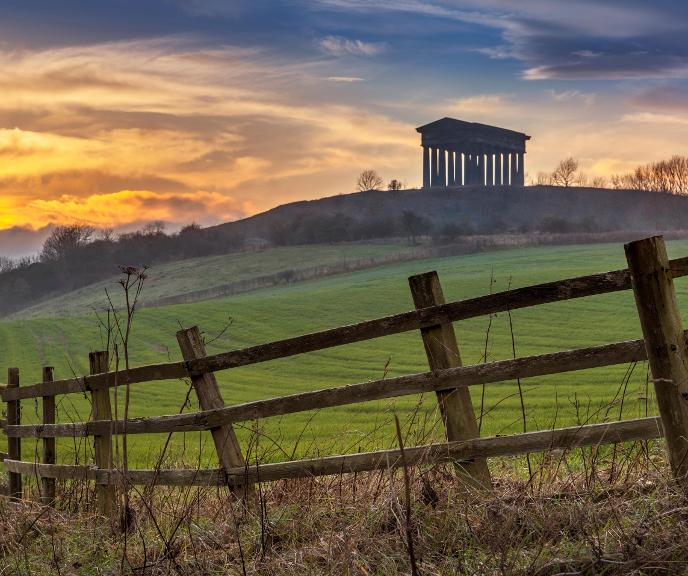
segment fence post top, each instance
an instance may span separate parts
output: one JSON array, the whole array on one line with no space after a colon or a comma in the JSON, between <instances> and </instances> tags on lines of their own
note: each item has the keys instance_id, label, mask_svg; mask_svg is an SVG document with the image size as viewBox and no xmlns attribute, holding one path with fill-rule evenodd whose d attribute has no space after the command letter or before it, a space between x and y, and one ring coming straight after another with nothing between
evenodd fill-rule
<instances>
[{"instance_id":1,"label":"fence post top","mask_svg":"<svg viewBox=\"0 0 688 576\"><path fill-rule=\"evenodd\" d=\"M624 244L624 247L626 252L636 246L639 246L651 244L657 244L659 243L664 244L665 241L663 235L658 235L647 237L642 239L634 240Z\"/></svg>"},{"instance_id":2,"label":"fence post top","mask_svg":"<svg viewBox=\"0 0 688 576\"><path fill-rule=\"evenodd\" d=\"M8 370L8 380L7 387L17 387L19 384L19 368L15 367L9 367Z\"/></svg>"},{"instance_id":3,"label":"fence post top","mask_svg":"<svg viewBox=\"0 0 688 576\"><path fill-rule=\"evenodd\" d=\"M200 330L197 324L193 326L187 328L183 328L178 331L177 331L176 335L178 338L181 336L188 334L200 334Z\"/></svg>"},{"instance_id":4,"label":"fence post top","mask_svg":"<svg viewBox=\"0 0 688 576\"><path fill-rule=\"evenodd\" d=\"M436 271L432 270L433 271L428 271L423 273L412 275L408 278L409 282L411 282L434 277L438 277L438 273Z\"/></svg>"}]
</instances>

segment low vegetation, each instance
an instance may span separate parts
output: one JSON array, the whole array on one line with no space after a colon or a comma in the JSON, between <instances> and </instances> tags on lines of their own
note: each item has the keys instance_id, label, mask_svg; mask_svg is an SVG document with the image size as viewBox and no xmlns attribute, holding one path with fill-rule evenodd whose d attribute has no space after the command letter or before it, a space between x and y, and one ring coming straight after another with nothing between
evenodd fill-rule
<instances>
[{"instance_id":1,"label":"low vegetation","mask_svg":"<svg viewBox=\"0 0 688 576\"><path fill-rule=\"evenodd\" d=\"M236 575L436 575L459 574L505 576L527 574L534 576L602 574L610 576L683 574L688 547L685 540L687 498L668 475L658 443L638 443L615 447L609 451L582 450L577 454L554 453L532 457L533 475L525 477L506 461L492 461L496 479L493 494L464 489L449 466L409 470L409 491L404 490L403 471L329 477L259 486L255 501L246 509L226 491L206 488L158 489L153 497L143 491L134 492L125 533L117 520L99 517L93 512L95 496L92 487L77 483L59 485L55 511L27 501L19 504L0 502L0 562L9 573L42 576L59 574Z\"/></svg>"}]
</instances>

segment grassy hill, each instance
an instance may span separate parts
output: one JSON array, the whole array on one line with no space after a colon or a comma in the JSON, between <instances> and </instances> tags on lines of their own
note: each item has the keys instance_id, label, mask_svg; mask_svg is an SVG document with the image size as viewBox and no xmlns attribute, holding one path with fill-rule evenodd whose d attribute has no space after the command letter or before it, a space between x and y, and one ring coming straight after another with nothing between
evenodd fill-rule
<instances>
[{"instance_id":1,"label":"grassy hill","mask_svg":"<svg viewBox=\"0 0 688 576\"><path fill-rule=\"evenodd\" d=\"M400 263L278 288L190 304L141 309L135 321L132 345L132 365L138 365L180 358L174 334L181 326L199 325L206 334L210 353L232 349L411 309L407 276L434 269L439 272L447 299L459 299L513 287L624 267L623 247L619 244L598 245L526 248ZM414 332L218 373L218 378L227 404L425 370L427 366L419 334ZM328 453L392 444L392 413L398 411L406 421L416 418L415 430L424 427L438 437L434 395L423 399L407 398L299 414L258 423L261 434L260 450L269 450L276 459L309 452ZM646 365L612 367L523 381L528 430L604 419L607 405L622 390L625 402L615 405L608 417L633 417L655 411L652 401L648 402ZM641 337L632 295L629 291L512 312L515 347L518 355L541 353ZM101 348L104 336L92 314L65 318L36 318L0 322L0 367L19 366L23 384L40 380L40 364L55 365L57 378L86 373L88 351ZM491 318L475 318L455 325L465 364L512 357L512 342L507 313ZM487 386L484 405L483 435L520 431L522 422L515 382ZM180 381L133 385L131 417L176 413L182 408L187 386ZM58 397L58 414L62 421L87 419L90 405L84 396ZM172 450L192 455L201 448L208 464L213 459L206 434L175 435ZM162 437L132 438L133 465L148 465L166 439ZM59 450L69 459L77 449L89 461L89 445L60 442ZM688 241L670 242L671 257L688 255ZM38 403L24 402L24 421L36 420L39 413ZM682 279L678 284L681 308L688 315L688 288ZM471 392L480 413L481 389L474 387ZM250 427L238 430L244 443L252 433Z\"/></svg>"},{"instance_id":2,"label":"grassy hill","mask_svg":"<svg viewBox=\"0 0 688 576\"><path fill-rule=\"evenodd\" d=\"M288 227L287 242L291 237L306 241L323 225L322 235L330 233L346 236L348 230L363 227L366 233L381 232L392 222L398 221L404 212L412 212L425 218L435 233L449 224L484 234L504 233L510 231L639 231L684 229L688 213L688 196L635 190L546 186L496 187L469 186L458 188L409 189L394 192L380 191L360 192L286 204L249 218L208 228L206 233L231 236L239 234L247 238L271 238L276 230ZM347 221L347 229L337 231L337 222Z\"/></svg>"},{"instance_id":3,"label":"grassy hill","mask_svg":"<svg viewBox=\"0 0 688 576\"><path fill-rule=\"evenodd\" d=\"M344 266L362 266L389 258L403 258L412 256L415 249L399 244L350 244L283 247L181 260L153 266L148 269L145 287L140 301L143 306L158 305L170 300L203 299L216 296L224 290L228 293L243 292L269 285L284 283L297 278L306 271L314 270L321 275L327 275L328 271L334 272ZM19 319L35 317L66 316L80 315L109 307L105 292L109 293L117 307L123 305L122 294L118 284L119 276L113 274L110 278L49 299L13 314L10 318Z\"/></svg>"},{"instance_id":4,"label":"grassy hill","mask_svg":"<svg viewBox=\"0 0 688 576\"><path fill-rule=\"evenodd\" d=\"M371 191L291 203L245 219L208 228L188 227L171 236L156 229L74 244L59 244L57 249L37 262L26 262L0 274L0 315L7 316L33 307L26 315L41 315L68 308L94 305L92 294L99 294L119 265L154 265L164 285L153 282L145 303L166 304L234 294L252 289L277 285L295 275L298 280L323 275L315 268L341 265L343 258L385 259L394 248L363 248L364 244L393 244L401 239L430 238L434 245L447 245L465 242L467 238L486 238L487 243L504 236L518 234L538 243L542 236L560 235L555 242L590 242L588 235L609 240L622 235L626 238L658 233L687 238L685 223L688 219L688 196L641 191L531 186L527 187L473 187L387 192ZM293 259L289 251L277 255L276 259L256 257L254 248L314 245L312 255L302 250ZM347 244L324 253L320 245ZM337 254L351 249L352 255ZM568 241L565 236L582 236Z\"/></svg>"}]
</instances>

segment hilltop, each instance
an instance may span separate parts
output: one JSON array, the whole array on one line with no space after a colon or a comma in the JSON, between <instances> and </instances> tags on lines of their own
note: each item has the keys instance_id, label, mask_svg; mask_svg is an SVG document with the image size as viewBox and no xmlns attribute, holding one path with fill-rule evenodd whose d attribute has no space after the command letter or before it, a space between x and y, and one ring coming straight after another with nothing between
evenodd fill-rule
<instances>
[{"instance_id":1,"label":"hilltop","mask_svg":"<svg viewBox=\"0 0 688 576\"><path fill-rule=\"evenodd\" d=\"M240 234L249 239L279 241L288 225L292 238L308 241L308 234L298 239L298 233L309 230L311 237L315 235L314 226L324 233L329 229L331 235L371 234L376 231L380 235L404 235L404 230L394 226L405 212L411 212L425 219L430 227L426 230L438 236L446 225L458 226L457 232L488 234L511 232L588 232L674 230L684 228L688 214L688 196L635 190L541 186L488 188L477 186L459 188L411 189L391 192L383 191L360 192L286 204L248 218L207 229L209 233ZM337 220L341 225L332 228L333 220ZM350 230L341 230L343 221Z\"/></svg>"},{"instance_id":2,"label":"hilltop","mask_svg":"<svg viewBox=\"0 0 688 576\"><path fill-rule=\"evenodd\" d=\"M191 226L172 236L159 231L128 234L117 240L100 239L68 250L59 258L38 262L0 274L0 315L6 316L30 308L30 316L44 311L91 304L93 293L102 294L103 283L116 277L119 265L152 266L162 273L162 283L150 291L147 306L211 298L378 265L394 260L462 253L497 246L533 244L559 244L623 240L661 232L670 237L681 237L688 217L688 197L646 191L538 186L493 188L474 187L401 190L392 192L369 191L289 203L245 219L205 228ZM318 245L322 248L306 249L304 245ZM294 247L288 252L278 252L283 247Z\"/></svg>"}]
</instances>

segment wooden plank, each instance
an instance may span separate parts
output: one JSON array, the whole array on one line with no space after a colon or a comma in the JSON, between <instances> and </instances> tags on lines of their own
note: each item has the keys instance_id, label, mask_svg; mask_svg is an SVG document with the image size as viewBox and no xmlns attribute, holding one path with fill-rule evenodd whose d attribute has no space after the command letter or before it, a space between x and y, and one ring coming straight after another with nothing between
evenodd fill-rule
<instances>
[{"instance_id":1,"label":"wooden plank","mask_svg":"<svg viewBox=\"0 0 688 576\"><path fill-rule=\"evenodd\" d=\"M233 427L229 422L210 428L221 469L228 470L235 467L245 468L245 461ZM217 410L225 407L215 376L211 373L191 375L191 381L198 398L201 410ZM195 326L188 329L180 330L177 334L177 339L184 359L187 361L206 356L206 349L199 328ZM240 490L241 496L247 496L251 488L247 486L247 490Z\"/></svg>"},{"instance_id":2,"label":"wooden plank","mask_svg":"<svg viewBox=\"0 0 688 576\"><path fill-rule=\"evenodd\" d=\"M440 389L436 394L448 441L466 440L479 437L479 430L468 386ZM452 322L421 327L421 335L431 371L448 369L462 366L458 344ZM408 279L415 308L419 309L446 304L438 275L435 271L413 276ZM457 467L460 476L470 481L470 485L487 489L491 487L491 477L485 458L467 462Z\"/></svg>"},{"instance_id":3,"label":"wooden plank","mask_svg":"<svg viewBox=\"0 0 688 576\"><path fill-rule=\"evenodd\" d=\"M134 368L127 371L57 381L50 385L38 384L23 386L18 390L0 390L4 401L52 395L84 392L96 387L121 385L186 377L189 373L199 374L243 366L418 329L427 326L462 320L484 315L554 302L629 289L630 284L629 270L625 269L536 285L408 312L259 345L239 350L231 351L183 362L168 363ZM688 257L669 261L673 277L688 276Z\"/></svg>"},{"instance_id":4,"label":"wooden plank","mask_svg":"<svg viewBox=\"0 0 688 576\"><path fill-rule=\"evenodd\" d=\"M188 374L186 362L174 362L161 364L142 366L116 372L108 372L101 374L58 380L51 383L42 383L23 386L17 390L5 391L1 392L4 401L10 400L75 393L83 393L98 388L163 380L185 378ZM4 393L8 394L6 399Z\"/></svg>"},{"instance_id":5,"label":"wooden plank","mask_svg":"<svg viewBox=\"0 0 688 576\"><path fill-rule=\"evenodd\" d=\"M95 481L97 478L97 470L94 466L76 465L46 464L20 461L16 461L8 458L3 462L7 470L15 473L33 476L41 478L47 478L63 480L91 480Z\"/></svg>"},{"instance_id":6,"label":"wooden plank","mask_svg":"<svg viewBox=\"0 0 688 576\"><path fill-rule=\"evenodd\" d=\"M97 467L103 469L112 469L112 436L110 430L104 426L94 437L95 461ZM112 422L112 414L109 387L93 388L91 393L92 403L92 420ZM98 510L104 516L110 517L115 507L115 487L99 485L97 489ZM109 359L108 351L98 351L89 353L90 374L100 374L108 371Z\"/></svg>"},{"instance_id":7,"label":"wooden plank","mask_svg":"<svg viewBox=\"0 0 688 576\"><path fill-rule=\"evenodd\" d=\"M625 342L520 358L384 379L273 398L192 413L133 419L127 422L127 434L162 433L207 430L226 424L319 409L420 393L435 392L441 389L501 382L511 380L641 361L647 358L643 340L634 340ZM7 436L32 437L54 436L75 437L92 435L106 429L117 435L124 432L124 421L58 424L51 426L33 425L7 426Z\"/></svg>"},{"instance_id":8,"label":"wooden plank","mask_svg":"<svg viewBox=\"0 0 688 576\"><path fill-rule=\"evenodd\" d=\"M21 474L10 471L9 475L9 487L8 494L12 500L22 500L22 479ZM16 400L7 402L7 426L21 425L21 410L20 401ZM17 460L21 460L21 438L8 438L8 459ZM19 387L20 383L19 368L8 368L8 389L14 389Z\"/></svg>"},{"instance_id":9,"label":"wooden plank","mask_svg":"<svg viewBox=\"0 0 688 576\"><path fill-rule=\"evenodd\" d=\"M643 332L648 359L653 378L655 393L663 425L669 459L673 473L680 482L688 485L688 352L683 334L683 325L678 306L664 240L660 235L626 244L625 249L633 286L636 304Z\"/></svg>"},{"instance_id":10,"label":"wooden plank","mask_svg":"<svg viewBox=\"0 0 688 576\"><path fill-rule=\"evenodd\" d=\"M41 478L41 500L44 505L52 505L56 497L56 487L55 480L51 478ZM42 408L43 424L48 425L55 424L56 420L56 408L54 396L47 396L42 398ZM56 445L55 438L44 437L42 441L42 463L47 464L56 464ZM51 382L54 378L54 371L53 367L43 367L43 382Z\"/></svg>"},{"instance_id":11,"label":"wooden plank","mask_svg":"<svg viewBox=\"0 0 688 576\"><path fill-rule=\"evenodd\" d=\"M564 450L582 447L622 442L654 439L662 436L661 418L651 417L631 420L525 433L516 435L492 437L404 448L408 466L428 465L473 459L480 457L490 458L553 450ZM246 481L268 481L380 470L401 466L400 450L395 449L379 451L259 465L248 468L238 467L229 469L191 470L187 469L167 470L129 470L127 478L133 484L178 485L239 485ZM6 460L5 465L8 470L18 473L59 478L95 479L99 483L115 484L121 481L122 472L115 470L100 470L87 466L48 465Z\"/></svg>"}]
</instances>

